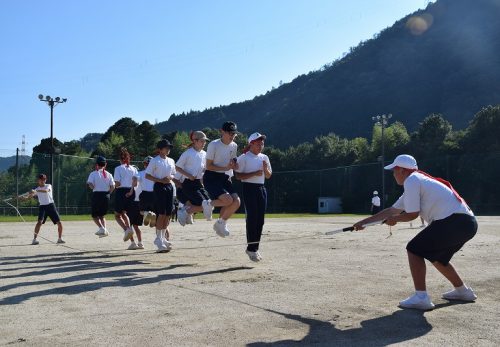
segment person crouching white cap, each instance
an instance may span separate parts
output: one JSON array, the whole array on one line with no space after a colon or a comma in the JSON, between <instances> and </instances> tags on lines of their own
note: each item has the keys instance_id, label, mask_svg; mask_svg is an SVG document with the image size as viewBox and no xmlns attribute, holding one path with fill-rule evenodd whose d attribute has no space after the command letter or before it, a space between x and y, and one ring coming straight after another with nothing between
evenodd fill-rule
<instances>
[{"instance_id":1,"label":"person crouching white cap","mask_svg":"<svg viewBox=\"0 0 500 347\"><path fill-rule=\"evenodd\" d=\"M384 169L388 170L392 170L395 167L399 167L408 169L413 170L417 170L418 168L417 162L415 158L413 156L405 154L401 154L403 155L398 155L391 164L384 167Z\"/></svg>"}]
</instances>

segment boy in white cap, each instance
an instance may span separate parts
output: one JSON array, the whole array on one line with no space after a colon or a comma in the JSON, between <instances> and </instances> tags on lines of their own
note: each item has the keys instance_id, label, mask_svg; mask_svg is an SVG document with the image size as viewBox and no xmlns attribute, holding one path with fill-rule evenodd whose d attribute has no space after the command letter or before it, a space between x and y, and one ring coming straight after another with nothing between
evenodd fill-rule
<instances>
[{"instance_id":1,"label":"boy in white cap","mask_svg":"<svg viewBox=\"0 0 500 347\"><path fill-rule=\"evenodd\" d=\"M243 150L243 154L238 157L238 170L236 170L236 178L242 180L243 200L245 205L247 245L246 253L251 261L257 262L263 259L259 251L259 245L262 234L267 204L267 192L264 184L266 179L270 178L272 174L271 164L267 155L262 153L266 136L257 132L250 135L248 141L248 146Z\"/></svg>"},{"instance_id":2,"label":"boy in white cap","mask_svg":"<svg viewBox=\"0 0 500 347\"><path fill-rule=\"evenodd\" d=\"M392 171L397 184L404 186L404 192L392 207L387 208L373 216L360 221L354 225L355 230L362 230L364 225L371 222L381 221L392 226L399 222L408 222L420 216L430 224L414 237L407 245L407 249L409 264L415 289L415 294L400 302L400 307L427 310L433 309L434 305L426 291L426 268L425 259L431 262L439 272L452 283L454 289L443 294L443 298L450 300L474 301L477 297L472 289L466 286L450 262L453 255L469 240L476 234L478 225L473 213L465 201L455 190L448 181L431 176L424 172L418 170L417 162L412 156L404 154L397 157L392 164L384 168Z\"/></svg>"},{"instance_id":3,"label":"boy in white cap","mask_svg":"<svg viewBox=\"0 0 500 347\"><path fill-rule=\"evenodd\" d=\"M381 203L380 198L378 195L378 191L374 191L371 203L372 204L371 209L371 214L373 215L379 212L381 207Z\"/></svg>"}]
</instances>

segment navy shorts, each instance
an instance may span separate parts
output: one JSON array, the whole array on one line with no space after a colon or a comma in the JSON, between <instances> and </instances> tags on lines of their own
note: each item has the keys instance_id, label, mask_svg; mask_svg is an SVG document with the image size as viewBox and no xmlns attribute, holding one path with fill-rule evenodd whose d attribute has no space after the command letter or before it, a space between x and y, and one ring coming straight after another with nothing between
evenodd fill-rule
<instances>
[{"instance_id":1,"label":"navy shorts","mask_svg":"<svg viewBox=\"0 0 500 347\"><path fill-rule=\"evenodd\" d=\"M55 207L54 203L50 203L52 204L44 205L40 205L39 208L38 221L41 221L43 225L46 221L48 216L54 224L56 224L60 221L60 217Z\"/></svg>"},{"instance_id":2,"label":"navy shorts","mask_svg":"<svg viewBox=\"0 0 500 347\"><path fill-rule=\"evenodd\" d=\"M184 193L182 188L177 187L176 190L176 196L178 201L183 204L186 204L189 199L188 198Z\"/></svg>"},{"instance_id":3,"label":"navy shorts","mask_svg":"<svg viewBox=\"0 0 500 347\"><path fill-rule=\"evenodd\" d=\"M155 211L155 196L154 192L144 191L142 191L139 196L139 205L140 211Z\"/></svg>"},{"instance_id":4,"label":"navy shorts","mask_svg":"<svg viewBox=\"0 0 500 347\"><path fill-rule=\"evenodd\" d=\"M156 182L154 185L155 202L155 206L156 214L161 215L171 215L173 208L173 187L171 183L165 184Z\"/></svg>"},{"instance_id":5,"label":"navy shorts","mask_svg":"<svg viewBox=\"0 0 500 347\"><path fill-rule=\"evenodd\" d=\"M188 179L185 179L182 184L182 192L185 196L191 203L193 205L197 206L201 206L203 200L209 200L210 196L203 186L201 180L197 179L192 181Z\"/></svg>"},{"instance_id":6,"label":"navy shorts","mask_svg":"<svg viewBox=\"0 0 500 347\"><path fill-rule=\"evenodd\" d=\"M102 217L106 215L108 211L109 206L109 202L110 196L109 192L94 192L92 193L91 202L91 214L93 218Z\"/></svg>"},{"instance_id":7,"label":"navy shorts","mask_svg":"<svg viewBox=\"0 0 500 347\"><path fill-rule=\"evenodd\" d=\"M216 200L220 196L227 193L230 194L235 194L235 191L233 187L229 176L224 173L222 173L206 170L203 177L203 181L205 188L212 200Z\"/></svg>"},{"instance_id":8,"label":"navy shorts","mask_svg":"<svg viewBox=\"0 0 500 347\"><path fill-rule=\"evenodd\" d=\"M132 202L134 201L135 197L135 191L131 196L127 197L126 198L126 194L131 190L129 189L131 188L121 187L115 190L115 212L120 213L127 211L127 210Z\"/></svg>"},{"instance_id":9,"label":"navy shorts","mask_svg":"<svg viewBox=\"0 0 500 347\"><path fill-rule=\"evenodd\" d=\"M139 201L133 201L129 206L127 210L127 216L129 217L130 223L131 225L135 225L139 226L143 225L143 217L140 213L140 205Z\"/></svg>"},{"instance_id":10,"label":"navy shorts","mask_svg":"<svg viewBox=\"0 0 500 347\"><path fill-rule=\"evenodd\" d=\"M454 214L441 220L437 220L432 222L411 240L408 244L406 248L410 252L433 262L437 261L446 266L456 252L458 252L467 241L473 238L477 231L478 226L475 217L465 214Z\"/></svg>"}]
</instances>

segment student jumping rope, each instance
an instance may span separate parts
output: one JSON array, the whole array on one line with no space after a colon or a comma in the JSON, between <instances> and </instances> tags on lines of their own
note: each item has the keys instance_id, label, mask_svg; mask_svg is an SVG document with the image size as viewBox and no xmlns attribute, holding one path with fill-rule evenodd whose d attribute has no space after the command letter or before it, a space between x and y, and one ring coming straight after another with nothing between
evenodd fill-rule
<instances>
[{"instance_id":1,"label":"student jumping rope","mask_svg":"<svg viewBox=\"0 0 500 347\"><path fill-rule=\"evenodd\" d=\"M121 148L120 153L120 159L121 165L115 168L114 173L114 177L116 189L115 196L115 218L117 222L124 231L123 241L133 240L133 231L127 214L127 210L134 200L135 198L133 184L133 177L137 175L138 171L134 166L130 165L130 161L131 157L126 148Z\"/></svg>"},{"instance_id":2,"label":"student jumping rope","mask_svg":"<svg viewBox=\"0 0 500 347\"><path fill-rule=\"evenodd\" d=\"M38 198L39 208L38 220L34 229L34 237L32 241L32 245L39 245L37 238L42 225L46 222L48 216L54 224L57 224L58 230L58 237L57 244L64 244L65 242L62 238L63 226L61 222L60 217L54 203L52 185L46 183L47 178L45 174L38 174L37 181L38 186L32 189L29 193L30 194L20 197L24 199L28 199L35 196Z\"/></svg>"},{"instance_id":3,"label":"student jumping rope","mask_svg":"<svg viewBox=\"0 0 500 347\"><path fill-rule=\"evenodd\" d=\"M203 178L204 185L211 198L211 205L215 207L221 207L220 216L213 227L217 235L221 237L226 237L231 234L227 226L227 221L238 209L240 205L240 200L234 189L230 178L233 174L233 169L238 169L237 158L237 144L233 141L237 133L237 125L233 122L226 122L222 125L221 132L221 138L210 142L207 148L206 159L206 169Z\"/></svg>"},{"instance_id":4,"label":"student jumping rope","mask_svg":"<svg viewBox=\"0 0 500 347\"><path fill-rule=\"evenodd\" d=\"M176 171L182 175L180 178L182 192L187 199L183 207L178 209L178 221L183 227L188 220L192 220L194 212L203 212L204 216L207 220L211 220L213 208L211 204L210 196L203 186L202 180L206 164L206 153L203 149L208 139L202 131L195 131L190 134L191 143L186 151L183 152L176 164Z\"/></svg>"},{"instance_id":5,"label":"student jumping rope","mask_svg":"<svg viewBox=\"0 0 500 347\"><path fill-rule=\"evenodd\" d=\"M454 268L450 261L454 254L460 250L466 242L473 238L477 231L478 225L473 213L465 201L455 190L448 181L433 177L424 172L419 171L416 160L411 155L399 155L392 163L384 168L392 171L397 184L404 186L404 192L393 206L385 209L375 215L360 221L354 225L355 230L362 230L365 224L378 221L385 221L384 223L392 226L399 222L408 222L420 216L430 224L418 233L407 245L408 260L415 289L415 294L400 302L400 307L430 310L435 307L426 290L426 266L425 259L431 262L438 271L452 283L454 289L443 294L443 298L449 300L474 301L477 297L473 290L465 284Z\"/></svg>"},{"instance_id":6,"label":"student jumping rope","mask_svg":"<svg viewBox=\"0 0 500 347\"><path fill-rule=\"evenodd\" d=\"M138 172L137 176L134 177L140 187L139 201L139 205L140 213L143 217L143 224L146 226L155 227L156 223L155 203L154 188L154 182L150 180L145 177L146 173L146 169L150 162L153 158L150 156L145 157L143 162L144 170ZM136 200L137 198L137 190L136 192Z\"/></svg>"},{"instance_id":7,"label":"student jumping rope","mask_svg":"<svg viewBox=\"0 0 500 347\"><path fill-rule=\"evenodd\" d=\"M140 229L145 219L145 216L150 217L146 226L152 221L154 221L153 226L155 225L156 215L148 210L153 206L147 206L149 202L154 204L153 182L145 178L145 170L139 171L137 175L133 177L132 185L134 189L134 201L128 206L127 213L131 225L136 234L138 240L137 244L132 237L128 250L145 249L142 241L142 233ZM148 156L144 160L143 164L145 169L152 158ZM145 191L144 189L149 189L149 191ZM141 198L143 202L141 207Z\"/></svg>"},{"instance_id":8,"label":"student jumping rope","mask_svg":"<svg viewBox=\"0 0 500 347\"><path fill-rule=\"evenodd\" d=\"M105 215L107 214L109 206L110 195L113 191L115 187L113 176L106 169L107 163L105 158L99 155L96 159L95 170L89 174L87 181L88 186L92 189L91 206L91 215L95 224L98 226L98 231L94 234L100 237L105 237L109 235L109 233L106 227L106 222Z\"/></svg>"},{"instance_id":9,"label":"student jumping rope","mask_svg":"<svg viewBox=\"0 0 500 347\"><path fill-rule=\"evenodd\" d=\"M156 238L153 243L158 247L157 252L167 252L171 250L170 234L168 228L170 218L173 208L173 189L172 181L175 174L175 161L167 156L173 146L168 140L160 140L157 144L157 149L159 153L156 157L152 159L146 169L146 178L154 182L155 208L157 214L156 229Z\"/></svg>"},{"instance_id":10,"label":"student jumping rope","mask_svg":"<svg viewBox=\"0 0 500 347\"><path fill-rule=\"evenodd\" d=\"M242 181L243 195L243 201L245 206L246 220L246 232L248 245L247 246L246 253L252 261L257 262L263 259L259 251L259 243L261 238L267 204L267 192L264 184L265 180L270 178L272 174L272 168L268 156L262 153L266 136L257 132L250 135L248 146L243 150L243 154L238 157L238 169L236 170L235 177Z\"/></svg>"}]
</instances>

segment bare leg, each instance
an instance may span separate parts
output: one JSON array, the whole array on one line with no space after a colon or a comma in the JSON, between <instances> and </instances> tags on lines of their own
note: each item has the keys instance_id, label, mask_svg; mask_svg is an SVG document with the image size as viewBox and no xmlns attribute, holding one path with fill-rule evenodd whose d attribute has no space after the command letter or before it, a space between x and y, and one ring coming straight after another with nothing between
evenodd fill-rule
<instances>
[{"instance_id":1,"label":"bare leg","mask_svg":"<svg viewBox=\"0 0 500 347\"><path fill-rule=\"evenodd\" d=\"M142 242L142 234L140 229L139 226L135 225L133 225L133 227L135 231L137 236L138 242Z\"/></svg>"},{"instance_id":2,"label":"bare leg","mask_svg":"<svg viewBox=\"0 0 500 347\"><path fill-rule=\"evenodd\" d=\"M101 221L101 217L94 217L93 220L96 225L100 228L104 228L104 226Z\"/></svg>"},{"instance_id":3,"label":"bare leg","mask_svg":"<svg viewBox=\"0 0 500 347\"><path fill-rule=\"evenodd\" d=\"M223 220L227 220L228 219L237 211L239 207L241 202L239 198L235 193L232 197L232 202L230 205L226 206L221 209L221 213L220 215Z\"/></svg>"},{"instance_id":4,"label":"bare leg","mask_svg":"<svg viewBox=\"0 0 500 347\"><path fill-rule=\"evenodd\" d=\"M36 225L35 224L34 235L34 239L36 239L38 235L41 228L42 222L43 221L38 221Z\"/></svg>"},{"instance_id":5,"label":"bare leg","mask_svg":"<svg viewBox=\"0 0 500 347\"><path fill-rule=\"evenodd\" d=\"M62 237L63 227L61 222L59 222L57 223L58 229L58 238L61 239Z\"/></svg>"},{"instance_id":6,"label":"bare leg","mask_svg":"<svg viewBox=\"0 0 500 347\"><path fill-rule=\"evenodd\" d=\"M426 291L426 268L425 259L412 253L407 250L409 264L412 277L414 284L415 290L420 291Z\"/></svg>"},{"instance_id":7,"label":"bare leg","mask_svg":"<svg viewBox=\"0 0 500 347\"><path fill-rule=\"evenodd\" d=\"M447 264L449 265L444 265L437 261L432 263L437 270L450 281L453 286L457 288L462 286L464 283L460 277L451 263Z\"/></svg>"}]
</instances>

